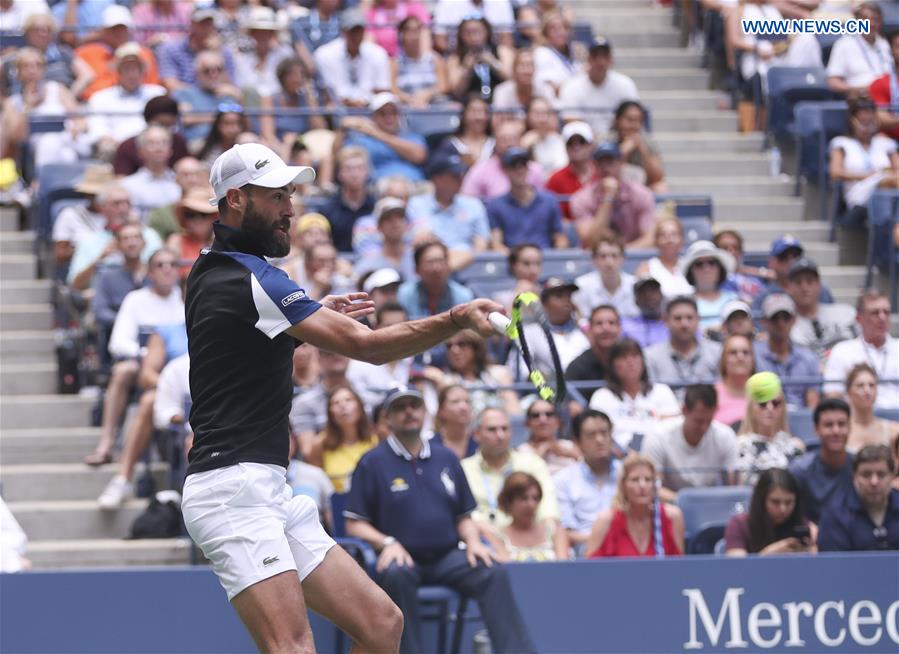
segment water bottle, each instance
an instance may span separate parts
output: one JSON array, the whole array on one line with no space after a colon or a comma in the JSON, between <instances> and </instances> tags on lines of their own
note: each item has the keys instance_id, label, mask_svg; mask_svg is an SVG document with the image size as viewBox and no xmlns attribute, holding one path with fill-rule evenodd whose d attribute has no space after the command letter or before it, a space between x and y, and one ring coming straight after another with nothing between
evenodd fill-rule
<instances>
[{"instance_id":1,"label":"water bottle","mask_svg":"<svg viewBox=\"0 0 899 654\"><path fill-rule=\"evenodd\" d=\"M769 150L769 172L771 177L775 178L780 176L781 172L781 153L778 147L775 145Z\"/></svg>"}]
</instances>

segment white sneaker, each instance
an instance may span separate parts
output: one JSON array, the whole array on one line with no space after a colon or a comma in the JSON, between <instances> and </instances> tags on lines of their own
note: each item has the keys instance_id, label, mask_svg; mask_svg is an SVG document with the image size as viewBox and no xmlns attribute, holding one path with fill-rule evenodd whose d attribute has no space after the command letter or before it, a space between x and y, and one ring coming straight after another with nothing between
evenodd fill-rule
<instances>
[{"instance_id":1,"label":"white sneaker","mask_svg":"<svg viewBox=\"0 0 899 654\"><path fill-rule=\"evenodd\" d=\"M129 499L134 497L134 484L120 475L115 475L110 481L97 501L101 509L109 510L119 508L125 500Z\"/></svg>"}]
</instances>

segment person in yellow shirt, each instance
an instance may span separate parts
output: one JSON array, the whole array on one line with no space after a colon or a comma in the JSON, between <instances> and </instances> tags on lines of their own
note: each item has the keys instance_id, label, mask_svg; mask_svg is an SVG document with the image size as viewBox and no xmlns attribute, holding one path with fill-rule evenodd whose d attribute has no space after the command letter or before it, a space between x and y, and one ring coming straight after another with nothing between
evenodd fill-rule
<instances>
[{"instance_id":1,"label":"person in yellow shirt","mask_svg":"<svg viewBox=\"0 0 899 654\"><path fill-rule=\"evenodd\" d=\"M349 385L339 385L329 393L327 401L327 422L324 430L316 436L307 457L308 462L323 468L333 484L336 492L343 493L348 491L351 476L360 458L370 449L378 444L378 439L371 425L360 397Z\"/></svg>"},{"instance_id":2,"label":"person in yellow shirt","mask_svg":"<svg viewBox=\"0 0 899 654\"><path fill-rule=\"evenodd\" d=\"M509 419L505 412L498 408L486 408L478 416L475 423L474 438L478 445L477 453L463 460L462 465L467 480L477 503L477 508L471 515L477 524L501 528L511 523L511 519L499 506L498 497L507 476L514 472L527 472L539 481L543 494L537 510L537 520L541 523L548 520L558 523L560 516L554 486L546 463L537 455L511 449L511 431Z\"/></svg>"}]
</instances>

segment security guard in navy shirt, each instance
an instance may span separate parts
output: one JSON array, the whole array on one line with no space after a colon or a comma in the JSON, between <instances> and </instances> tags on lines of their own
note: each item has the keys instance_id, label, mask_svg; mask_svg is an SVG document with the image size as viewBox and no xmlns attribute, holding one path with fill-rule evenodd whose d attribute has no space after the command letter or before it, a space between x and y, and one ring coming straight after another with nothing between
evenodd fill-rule
<instances>
[{"instance_id":1,"label":"security guard in navy shirt","mask_svg":"<svg viewBox=\"0 0 899 654\"><path fill-rule=\"evenodd\" d=\"M535 649L514 599L506 572L493 558L491 551L481 542L477 527L469 515L477 507L458 459L452 451L434 442L422 441L421 434L426 412L422 394L416 390L400 388L390 392L384 403L384 411L392 433L386 440L364 455L354 472L345 514L348 534L368 542L379 552L377 564L378 581L404 613L405 623L400 652L410 654L423 652L418 613L417 588L423 584L447 585L477 600L495 652L526 653ZM464 551L459 547L460 541L466 546Z\"/></svg>"},{"instance_id":2,"label":"security guard in navy shirt","mask_svg":"<svg viewBox=\"0 0 899 654\"><path fill-rule=\"evenodd\" d=\"M403 624L400 611L321 527L313 500L302 496L293 497L287 479L293 351L299 341L376 365L418 354L467 327L491 335L486 313L502 309L490 300L476 300L431 317L373 331L354 320L374 312L365 292L324 298L316 302L265 258L287 255L294 184L313 181L313 169L287 166L273 150L258 144L241 144L227 150L213 163L210 180L220 215L212 248L202 251L189 276L186 298L186 321L191 361L190 382L192 397L191 423L195 436L181 505L188 532L204 552L260 651L315 651L306 613L307 605L337 624L365 651L396 652Z\"/></svg>"}]
</instances>

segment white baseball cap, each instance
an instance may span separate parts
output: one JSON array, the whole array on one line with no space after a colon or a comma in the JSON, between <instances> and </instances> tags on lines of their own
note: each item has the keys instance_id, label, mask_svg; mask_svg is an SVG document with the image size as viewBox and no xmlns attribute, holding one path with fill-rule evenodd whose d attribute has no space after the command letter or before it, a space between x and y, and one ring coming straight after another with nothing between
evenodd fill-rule
<instances>
[{"instance_id":1,"label":"white baseball cap","mask_svg":"<svg viewBox=\"0 0 899 654\"><path fill-rule=\"evenodd\" d=\"M381 268L372 273L365 281L362 291L370 293L374 290L394 284L398 284L402 281L401 277L397 271L391 268Z\"/></svg>"},{"instance_id":2,"label":"white baseball cap","mask_svg":"<svg viewBox=\"0 0 899 654\"><path fill-rule=\"evenodd\" d=\"M280 188L291 183L304 184L311 183L316 178L314 169L302 166L289 166L272 150L266 146L256 143L237 144L223 153L215 160L210 173L210 180L215 196L210 199L210 204L215 205L226 195L227 189L240 188L248 184L269 188Z\"/></svg>"},{"instance_id":3,"label":"white baseball cap","mask_svg":"<svg viewBox=\"0 0 899 654\"><path fill-rule=\"evenodd\" d=\"M126 7L116 4L112 4L103 11L101 20L103 28L109 28L121 25L129 28L133 28L133 21L131 12Z\"/></svg>"},{"instance_id":4,"label":"white baseball cap","mask_svg":"<svg viewBox=\"0 0 899 654\"><path fill-rule=\"evenodd\" d=\"M592 143L594 139L594 134L590 125L582 121L575 121L568 123L563 127L562 134L563 142L567 143L573 136L580 136L588 143Z\"/></svg>"}]
</instances>

